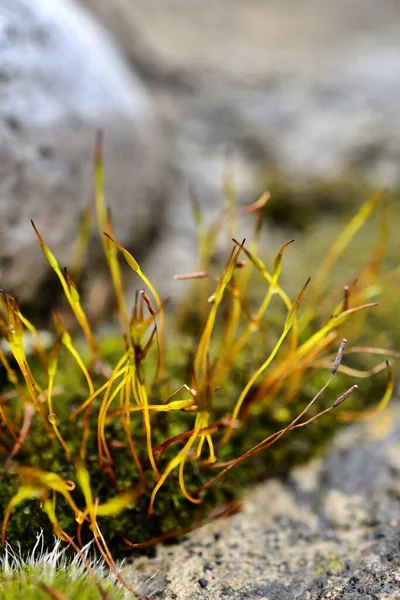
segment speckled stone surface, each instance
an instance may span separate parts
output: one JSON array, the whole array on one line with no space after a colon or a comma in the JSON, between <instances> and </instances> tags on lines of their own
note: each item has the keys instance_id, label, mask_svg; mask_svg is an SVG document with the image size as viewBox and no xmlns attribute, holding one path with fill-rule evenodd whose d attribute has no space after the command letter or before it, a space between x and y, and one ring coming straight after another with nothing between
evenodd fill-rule
<instances>
[{"instance_id":1,"label":"speckled stone surface","mask_svg":"<svg viewBox=\"0 0 400 600\"><path fill-rule=\"evenodd\" d=\"M150 242L149 234L157 229L165 202L163 137L156 107L142 82L127 67L106 32L72 0L0 0L0 274L1 286L20 300L36 306L47 303L38 289L45 285L50 269L43 257L30 223L31 218L62 265L71 266L71 255L78 229L82 210L92 195L92 158L96 132L100 127L105 133L106 197L112 208L116 236L122 243L134 247L136 252Z\"/></svg>"},{"instance_id":2,"label":"speckled stone surface","mask_svg":"<svg viewBox=\"0 0 400 600\"><path fill-rule=\"evenodd\" d=\"M305 467L296 470L285 480L270 480L248 493L241 513L224 521L215 522L185 537L179 545L157 547L155 558L140 558L125 567L124 575L133 586L148 598L168 600L296 600L400 600L400 409L393 405L386 413L364 424L352 425L340 433L328 454Z\"/></svg>"}]
</instances>

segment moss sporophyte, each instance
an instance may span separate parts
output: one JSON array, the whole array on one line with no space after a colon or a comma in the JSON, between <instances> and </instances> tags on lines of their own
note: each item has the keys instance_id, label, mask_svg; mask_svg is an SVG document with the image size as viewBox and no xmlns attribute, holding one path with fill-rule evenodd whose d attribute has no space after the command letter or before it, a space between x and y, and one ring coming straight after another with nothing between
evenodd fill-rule
<instances>
[{"instance_id":1,"label":"moss sporophyte","mask_svg":"<svg viewBox=\"0 0 400 600\"><path fill-rule=\"evenodd\" d=\"M42 528L45 542L51 544L53 533L78 551L92 538L109 566L125 552L176 536L208 520L238 510L237 494L246 484L284 471L314 454L329 438L338 423L371 416L384 409L393 393L393 377L389 359L397 353L378 347L363 337L365 321L377 298L396 281L396 273L381 273L387 220L383 193L365 202L334 243L311 280L306 277L302 289L293 295L282 287L281 269L291 242L282 245L270 270L259 256L259 242L269 193L241 211L231 199L219 221L206 231L199 206L193 205L199 248L199 270L175 278L193 287L174 318L133 256L116 239L103 194L104 177L100 139L95 154L95 199L97 224L115 295L119 333L104 335L88 321L72 272L62 269L43 237L38 223L32 224L44 256L61 284L67 304L54 310L54 344L46 349L38 330L21 312L16 300L3 289L1 295L1 331L9 347L1 346L0 357L6 380L0 400L0 452L2 456L0 501L3 511L1 541L32 549L38 530ZM383 213L378 241L368 260L350 282L332 286L330 273L360 228L378 208ZM221 273L214 276L212 264L220 231L234 232L241 218L255 218L254 236L248 241L231 239L231 252ZM136 274L140 285L130 314L124 292L121 257ZM74 317L79 327L67 332L65 316L67 309ZM88 227L84 227L76 245L83 256ZM34 351L28 355L24 343L27 333L34 339ZM381 356L382 362L371 366L370 358ZM364 383L356 395L355 378Z\"/></svg>"}]
</instances>

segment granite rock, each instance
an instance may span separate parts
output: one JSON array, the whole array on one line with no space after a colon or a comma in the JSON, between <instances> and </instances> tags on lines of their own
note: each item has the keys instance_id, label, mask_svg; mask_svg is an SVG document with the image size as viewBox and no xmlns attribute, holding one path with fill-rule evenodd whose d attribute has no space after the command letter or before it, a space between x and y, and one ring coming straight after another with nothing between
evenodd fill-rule
<instances>
[{"instance_id":1,"label":"granite rock","mask_svg":"<svg viewBox=\"0 0 400 600\"><path fill-rule=\"evenodd\" d=\"M39 304L38 291L48 272L30 224L32 218L63 266L68 263L78 227L80 213L92 194L92 157L96 130L101 128L105 134L106 187L107 197L113 211L116 236L131 248L142 249L160 223L162 210L161 191L164 182L163 133L154 104L144 85L126 65L106 32L91 16L70 0L1 0L0 5L0 274L1 286L25 301Z\"/></svg>"}]
</instances>

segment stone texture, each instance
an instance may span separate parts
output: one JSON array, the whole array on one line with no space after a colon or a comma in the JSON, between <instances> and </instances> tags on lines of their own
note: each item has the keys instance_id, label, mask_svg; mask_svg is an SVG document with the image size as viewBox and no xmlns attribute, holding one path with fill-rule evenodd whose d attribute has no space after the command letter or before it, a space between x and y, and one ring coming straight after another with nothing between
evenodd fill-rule
<instances>
[{"instance_id":1,"label":"stone texture","mask_svg":"<svg viewBox=\"0 0 400 600\"><path fill-rule=\"evenodd\" d=\"M341 432L327 456L295 471L286 480L270 480L246 495L243 512L225 521L211 524L189 535L177 546L157 547L155 559L139 558L125 569L125 575L136 588L151 599L186 600L257 600L394 600L400 598L400 552L399 537L400 519L399 463L400 451L400 410L394 405L378 419L361 425L354 425Z\"/></svg>"},{"instance_id":2,"label":"stone texture","mask_svg":"<svg viewBox=\"0 0 400 600\"><path fill-rule=\"evenodd\" d=\"M186 69L181 65L182 61L179 57L174 59L161 47L157 44L150 42L140 19L140 14L135 3L130 0L114 0L110 2L106 0L79 0L80 4L92 12L107 28L119 44L126 59L135 71L138 70L146 80L157 84L178 86L184 89L190 89L193 84L192 78Z\"/></svg>"},{"instance_id":3,"label":"stone texture","mask_svg":"<svg viewBox=\"0 0 400 600\"><path fill-rule=\"evenodd\" d=\"M30 225L31 217L62 264L68 264L77 229L80 212L92 193L92 156L96 129L103 128L105 135L105 155L107 174L107 196L114 215L116 236L137 251L143 247L161 220L161 189L165 182L163 160L163 138L158 117L151 98L140 80L126 66L105 31L71 0L0 0L0 241L1 245L0 274L1 287L25 300L37 302L36 293L48 270Z\"/></svg>"}]
</instances>

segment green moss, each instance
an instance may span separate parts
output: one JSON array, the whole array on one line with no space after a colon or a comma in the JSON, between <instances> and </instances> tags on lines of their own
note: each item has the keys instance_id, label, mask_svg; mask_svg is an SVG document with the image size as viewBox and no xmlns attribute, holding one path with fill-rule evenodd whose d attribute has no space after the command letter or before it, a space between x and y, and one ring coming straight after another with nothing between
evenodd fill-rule
<instances>
[{"instance_id":1,"label":"green moss","mask_svg":"<svg viewBox=\"0 0 400 600\"><path fill-rule=\"evenodd\" d=\"M70 600L94 600L103 598L100 589L106 593L109 600L123 600L126 596L126 591L119 582L115 581L106 570L104 565L99 562L92 562L88 557L88 561L92 568L93 577L89 576L85 565L79 561L71 562L59 543L53 537L51 550L45 551L42 547L43 538L39 537L31 548L29 554L8 548L6 553L0 558L0 600L14 600L25 598L32 600L47 600L51 597L57 598L57 593Z\"/></svg>"},{"instance_id":2,"label":"green moss","mask_svg":"<svg viewBox=\"0 0 400 600\"><path fill-rule=\"evenodd\" d=\"M182 496L176 472L171 474L157 496L154 514L150 517L148 511L150 495L155 483L153 475L148 474L146 485L135 506L126 510L116 518L99 518L99 525L110 549L116 558L133 552L123 541L124 536L134 543L145 542L160 535L187 528L203 521L214 508L231 502L241 496L246 487L267 477L284 475L295 465L303 463L324 449L337 428L336 412L302 429L289 433L267 451L259 454L239 465L208 490L201 505L193 505ZM286 407L283 421L277 408L279 397L270 408L257 404L251 416L232 437L227 444L219 449L219 460L224 461L240 456L257 443L283 427L303 409L309 400L327 380L326 372L317 372L314 377L309 379L296 399ZM113 454L113 470L120 487L117 491L111 479L98 465L96 435L92 434L89 442L87 463L94 496L105 502L118 492L140 484L136 467L126 448L114 449ZM65 454L56 439L49 441L39 417L35 416L26 445L18 458L21 463L59 474L63 479L76 481L76 470L65 458ZM19 545L25 553L33 547L38 530L42 530L45 547L51 547L53 543L53 530L38 500L29 500L13 511L7 530L7 542L13 546ZM61 432L67 440L77 443L74 451L78 451L81 438L81 426L68 421L68 412L79 406L85 397L84 382L67 354L58 378L59 384L68 382L68 390L72 385L78 390L75 396L54 397ZM248 363L239 362L232 371L227 384L216 392L214 412L215 421L221 418L230 410L232 397L237 397L247 378ZM187 430L193 421L193 415L176 412L173 423L164 412L153 416L153 442L155 446L167 437ZM188 462L185 471L185 480L188 491L194 493L215 473L200 463ZM73 538L76 531L76 523L73 513L62 497L58 495L56 511L60 526ZM309 416L331 405L347 386L346 377L335 380ZM384 388L383 380L378 379L373 394L370 381L352 403L353 410L362 410L366 407L365 397L375 401ZM131 429L141 458L147 465L146 443L140 417L138 413L132 417ZM4 510L17 488L15 478L7 474L0 483L0 513ZM126 434L117 420L107 431L108 440L124 442ZM176 380L180 381L184 376L186 361L177 349L178 359L173 361ZM106 338L102 345L109 360L119 348L114 339ZM78 487L73 493L78 506L85 505L83 496ZM85 543L93 538L89 527L83 526L82 538ZM164 459L172 458L180 443L171 446ZM253 348L255 356L262 352L256 344ZM95 433L97 424L95 418L92 424ZM99 404L94 404L94 415Z\"/></svg>"}]
</instances>

